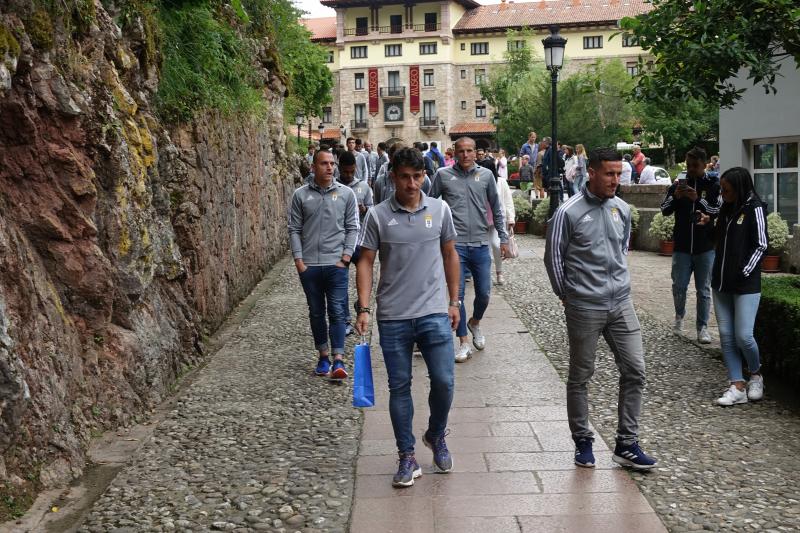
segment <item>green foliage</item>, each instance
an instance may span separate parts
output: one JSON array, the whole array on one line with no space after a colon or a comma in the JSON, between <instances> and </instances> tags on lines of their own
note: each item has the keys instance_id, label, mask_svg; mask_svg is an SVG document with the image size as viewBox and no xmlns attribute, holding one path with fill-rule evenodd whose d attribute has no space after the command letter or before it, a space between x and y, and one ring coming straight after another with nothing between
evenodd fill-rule
<instances>
[{"instance_id":1,"label":"green foliage","mask_svg":"<svg viewBox=\"0 0 800 533\"><path fill-rule=\"evenodd\" d=\"M629 204L631 212L631 231L632 233L638 230L640 221L640 213L634 204Z\"/></svg>"},{"instance_id":2,"label":"green foliage","mask_svg":"<svg viewBox=\"0 0 800 533\"><path fill-rule=\"evenodd\" d=\"M760 350L762 363L768 371L796 384L800 384L800 345L797 341L800 336L800 276L763 276L762 281L762 296L754 329L754 333Z\"/></svg>"},{"instance_id":3,"label":"green foliage","mask_svg":"<svg viewBox=\"0 0 800 533\"><path fill-rule=\"evenodd\" d=\"M550 201L549 197L544 199L538 203L533 212L532 220L536 223L542 225L547 223L550 205Z\"/></svg>"},{"instance_id":4,"label":"green foliage","mask_svg":"<svg viewBox=\"0 0 800 533\"><path fill-rule=\"evenodd\" d=\"M673 238L673 232L675 220L673 215L665 216L659 212L654 217L648 230L649 234L663 241L671 241Z\"/></svg>"},{"instance_id":5,"label":"green foliage","mask_svg":"<svg viewBox=\"0 0 800 533\"><path fill-rule=\"evenodd\" d=\"M767 229L769 238L768 251L768 255L780 255L784 250L789 237L789 228L787 222L783 220L779 213L774 212L767 215Z\"/></svg>"},{"instance_id":6,"label":"green foliage","mask_svg":"<svg viewBox=\"0 0 800 533\"><path fill-rule=\"evenodd\" d=\"M638 38L641 45L655 58L651 69L640 58L640 70L643 74L638 83L637 96L645 100L671 103L696 99L708 101L723 107L730 107L741 98L744 89L737 89L731 80L742 68L754 85L759 84L767 91L775 92L774 84L779 72L781 58L791 55L800 69L800 8L795 0L700 0L689 2L682 0L652 0L653 10L635 17L626 17L621 22L622 29Z\"/></svg>"},{"instance_id":7,"label":"green foliage","mask_svg":"<svg viewBox=\"0 0 800 533\"><path fill-rule=\"evenodd\" d=\"M7 54L13 57L19 57L21 50L20 46L17 40L8 28L4 25L0 25L0 61Z\"/></svg>"},{"instance_id":8,"label":"green foliage","mask_svg":"<svg viewBox=\"0 0 800 533\"><path fill-rule=\"evenodd\" d=\"M32 45L37 49L44 51L50 50L54 44L54 40L53 36L54 32L53 24L50 15L45 11L40 9L33 12L26 24L26 29L31 41Z\"/></svg>"},{"instance_id":9,"label":"green foliage","mask_svg":"<svg viewBox=\"0 0 800 533\"><path fill-rule=\"evenodd\" d=\"M188 121L200 109L217 109L226 114L237 113L247 114L263 111L265 105L254 66L252 52L249 46L228 23L218 20L207 5L187 5L171 9L161 8L159 15L164 42L161 80L156 100L159 112L163 118L172 121Z\"/></svg>"},{"instance_id":10,"label":"green foliage","mask_svg":"<svg viewBox=\"0 0 800 533\"><path fill-rule=\"evenodd\" d=\"M530 222L532 219L532 208L530 202L525 195L519 194L513 196L513 200L515 212L515 220L519 222Z\"/></svg>"},{"instance_id":11,"label":"green foliage","mask_svg":"<svg viewBox=\"0 0 800 533\"><path fill-rule=\"evenodd\" d=\"M159 65L159 57L162 37L160 25L158 19L158 9L154 0L104 0L107 4L106 9L116 13L116 21L123 31L128 31L140 24L144 32L144 47L140 50L136 50L141 66L146 69L153 65Z\"/></svg>"}]
</instances>

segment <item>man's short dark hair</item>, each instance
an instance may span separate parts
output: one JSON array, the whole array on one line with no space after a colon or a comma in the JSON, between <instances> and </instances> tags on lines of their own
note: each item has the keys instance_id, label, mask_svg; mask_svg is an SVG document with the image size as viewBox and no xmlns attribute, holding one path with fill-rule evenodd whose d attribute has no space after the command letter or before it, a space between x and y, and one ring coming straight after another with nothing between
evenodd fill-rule
<instances>
[{"instance_id":1,"label":"man's short dark hair","mask_svg":"<svg viewBox=\"0 0 800 533\"><path fill-rule=\"evenodd\" d=\"M348 151L344 151L339 157L339 166L345 166L356 165L355 155Z\"/></svg>"},{"instance_id":2,"label":"man's short dark hair","mask_svg":"<svg viewBox=\"0 0 800 533\"><path fill-rule=\"evenodd\" d=\"M686 154L686 159L692 159L698 161L707 162L707 153L702 147L696 146L690 150Z\"/></svg>"},{"instance_id":3,"label":"man's short dark hair","mask_svg":"<svg viewBox=\"0 0 800 533\"><path fill-rule=\"evenodd\" d=\"M436 142L435 141L430 143L431 148L437 148L438 146Z\"/></svg>"},{"instance_id":4,"label":"man's short dark hair","mask_svg":"<svg viewBox=\"0 0 800 533\"><path fill-rule=\"evenodd\" d=\"M401 167L409 167L415 170L425 170L425 165L423 157L420 151L416 148L404 147L395 152L392 159L392 169L396 172Z\"/></svg>"},{"instance_id":5,"label":"man's short dark hair","mask_svg":"<svg viewBox=\"0 0 800 533\"><path fill-rule=\"evenodd\" d=\"M429 148L427 143L423 142L422 145L422 150L425 151Z\"/></svg>"},{"instance_id":6,"label":"man's short dark hair","mask_svg":"<svg viewBox=\"0 0 800 533\"><path fill-rule=\"evenodd\" d=\"M358 138L356 138L355 141L357 145L359 145L363 144L362 141L362 139Z\"/></svg>"},{"instance_id":7,"label":"man's short dark hair","mask_svg":"<svg viewBox=\"0 0 800 533\"><path fill-rule=\"evenodd\" d=\"M355 142L356 140L356 139L352 137L348 137L346 140L346 143L349 143L351 140Z\"/></svg>"},{"instance_id":8,"label":"man's short dark hair","mask_svg":"<svg viewBox=\"0 0 800 533\"><path fill-rule=\"evenodd\" d=\"M377 146L377 148L381 149L382 151L386 151L387 149L386 143L384 142L379 142Z\"/></svg>"},{"instance_id":9,"label":"man's short dark hair","mask_svg":"<svg viewBox=\"0 0 800 533\"><path fill-rule=\"evenodd\" d=\"M315 152L312 160L312 164L316 164L319 154L324 153L329 154L331 153L327 150L321 149Z\"/></svg>"},{"instance_id":10,"label":"man's short dark hair","mask_svg":"<svg viewBox=\"0 0 800 533\"><path fill-rule=\"evenodd\" d=\"M596 170L600 170L604 161L621 161L622 157L616 149L608 147L609 148L596 148L589 153L589 159L588 163L590 167Z\"/></svg>"}]
</instances>

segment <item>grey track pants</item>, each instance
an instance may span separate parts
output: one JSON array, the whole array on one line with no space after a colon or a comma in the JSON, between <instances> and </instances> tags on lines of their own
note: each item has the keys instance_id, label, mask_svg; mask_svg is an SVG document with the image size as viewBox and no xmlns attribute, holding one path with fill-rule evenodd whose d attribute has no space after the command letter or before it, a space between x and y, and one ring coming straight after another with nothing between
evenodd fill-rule
<instances>
[{"instance_id":1,"label":"grey track pants","mask_svg":"<svg viewBox=\"0 0 800 533\"><path fill-rule=\"evenodd\" d=\"M620 372L619 387L617 441L627 446L638 439L638 420L640 415L643 389L645 384L645 368L641 328L631 300L629 299L610 311L600 311L577 308L567 303L565 310L570 348L570 361L567 385L567 407L570 430L574 439L594 437L588 423L588 383L594 373L597 343L601 333L614 354L616 364Z\"/></svg>"}]
</instances>

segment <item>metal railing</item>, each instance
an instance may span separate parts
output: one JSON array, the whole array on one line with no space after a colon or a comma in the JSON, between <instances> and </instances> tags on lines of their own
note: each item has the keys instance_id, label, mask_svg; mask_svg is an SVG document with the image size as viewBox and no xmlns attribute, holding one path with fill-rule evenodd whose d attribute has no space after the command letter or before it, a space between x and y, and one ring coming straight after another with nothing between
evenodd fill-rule
<instances>
[{"instance_id":1,"label":"metal railing","mask_svg":"<svg viewBox=\"0 0 800 533\"><path fill-rule=\"evenodd\" d=\"M380 96L383 98L405 98L406 90L405 86L391 86L387 87L380 87Z\"/></svg>"},{"instance_id":2,"label":"metal railing","mask_svg":"<svg viewBox=\"0 0 800 533\"><path fill-rule=\"evenodd\" d=\"M419 125L420 129L437 129L439 126L439 120L437 116L424 116L419 118Z\"/></svg>"},{"instance_id":3,"label":"metal railing","mask_svg":"<svg viewBox=\"0 0 800 533\"><path fill-rule=\"evenodd\" d=\"M365 131L369 129L369 127L367 119L352 119L350 122L350 127L351 131Z\"/></svg>"},{"instance_id":4,"label":"metal railing","mask_svg":"<svg viewBox=\"0 0 800 533\"><path fill-rule=\"evenodd\" d=\"M441 23L422 23L424 24L405 25L407 24L364 27L344 28L344 36L364 36L370 33L391 34L400 34L405 31L422 32L432 32L441 30Z\"/></svg>"}]
</instances>

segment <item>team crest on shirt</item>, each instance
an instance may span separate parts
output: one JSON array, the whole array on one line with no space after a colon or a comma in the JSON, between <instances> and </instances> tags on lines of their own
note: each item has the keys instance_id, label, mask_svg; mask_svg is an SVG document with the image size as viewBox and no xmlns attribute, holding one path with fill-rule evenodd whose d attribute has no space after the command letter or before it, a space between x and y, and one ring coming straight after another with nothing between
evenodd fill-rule
<instances>
[{"instance_id":1,"label":"team crest on shirt","mask_svg":"<svg viewBox=\"0 0 800 533\"><path fill-rule=\"evenodd\" d=\"M336 193L333 193L332 196L332 200L335 201L336 201L338 197Z\"/></svg>"},{"instance_id":2,"label":"team crest on shirt","mask_svg":"<svg viewBox=\"0 0 800 533\"><path fill-rule=\"evenodd\" d=\"M611 208L611 212L612 218L615 222L619 222L620 220L619 210L618 209L614 207L615 208Z\"/></svg>"},{"instance_id":3,"label":"team crest on shirt","mask_svg":"<svg viewBox=\"0 0 800 533\"><path fill-rule=\"evenodd\" d=\"M701 192L701 198L704 199L706 198L707 190L706 192L705 190Z\"/></svg>"},{"instance_id":4,"label":"team crest on shirt","mask_svg":"<svg viewBox=\"0 0 800 533\"><path fill-rule=\"evenodd\" d=\"M425 215L424 219L426 228L432 228L432 215Z\"/></svg>"},{"instance_id":5,"label":"team crest on shirt","mask_svg":"<svg viewBox=\"0 0 800 533\"><path fill-rule=\"evenodd\" d=\"M738 219L737 221L737 225L741 225L742 224L745 217L746 216L742 213Z\"/></svg>"}]
</instances>

